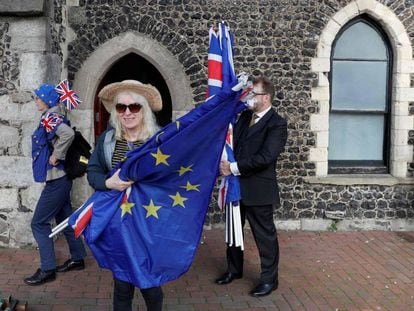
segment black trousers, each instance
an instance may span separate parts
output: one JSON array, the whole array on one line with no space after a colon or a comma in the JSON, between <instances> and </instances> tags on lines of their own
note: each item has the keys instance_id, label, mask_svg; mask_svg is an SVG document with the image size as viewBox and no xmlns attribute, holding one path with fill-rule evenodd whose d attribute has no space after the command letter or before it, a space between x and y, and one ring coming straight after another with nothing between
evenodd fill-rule
<instances>
[{"instance_id":1,"label":"black trousers","mask_svg":"<svg viewBox=\"0 0 414 311\"><path fill-rule=\"evenodd\" d=\"M279 248L276 228L273 219L273 205L251 206L247 206L241 203L241 219L243 228L247 217L259 252L261 263L261 272L260 281L263 283L278 283ZM227 254L228 272L242 274L243 272L243 252L240 247L230 246L232 247L227 247Z\"/></svg>"},{"instance_id":2,"label":"black trousers","mask_svg":"<svg viewBox=\"0 0 414 311\"><path fill-rule=\"evenodd\" d=\"M132 311L132 303L134 295L135 286L127 282L119 280L114 277L114 284L113 307L113 311ZM145 301L146 305L148 311L161 311L163 302L163 293L161 287L154 287L146 289L140 289L142 295Z\"/></svg>"}]
</instances>

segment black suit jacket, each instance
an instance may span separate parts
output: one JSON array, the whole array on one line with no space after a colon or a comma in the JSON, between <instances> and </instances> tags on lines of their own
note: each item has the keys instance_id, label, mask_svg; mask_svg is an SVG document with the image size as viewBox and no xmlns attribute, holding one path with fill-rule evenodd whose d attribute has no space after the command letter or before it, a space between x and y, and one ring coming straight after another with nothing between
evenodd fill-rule
<instances>
[{"instance_id":1,"label":"black suit jacket","mask_svg":"<svg viewBox=\"0 0 414 311\"><path fill-rule=\"evenodd\" d=\"M278 185L277 186L276 168L277 158L284 149L287 139L287 122L271 108L255 125L248 127L253 113L250 110L244 111L241 115L234 128L234 147L236 159L240 173L241 196L243 204L248 205L259 205L280 204Z\"/></svg>"}]
</instances>

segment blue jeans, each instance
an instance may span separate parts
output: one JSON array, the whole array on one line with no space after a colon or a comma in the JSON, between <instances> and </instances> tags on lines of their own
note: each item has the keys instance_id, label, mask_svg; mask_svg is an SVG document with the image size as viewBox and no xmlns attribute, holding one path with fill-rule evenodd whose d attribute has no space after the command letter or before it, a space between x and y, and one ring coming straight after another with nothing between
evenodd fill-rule
<instances>
[{"instance_id":1,"label":"blue jeans","mask_svg":"<svg viewBox=\"0 0 414 311\"><path fill-rule=\"evenodd\" d=\"M42 192L36 207L31 224L32 232L39 248L40 258L41 264L40 268L43 270L51 270L56 268L56 262L53 239L48 237L51 232L50 222L54 217L58 224L71 215L72 211L72 207L70 199L70 193L72 186L72 181L65 176L58 179L52 180L47 182ZM81 239L75 239L73 230L69 225L63 232L67 241L72 260L80 260L87 256L83 243Z\"/></svg>"},{"instance_id":2,"label":"blue jeans","mask_svg":"<svg viewBox=\"0 0 414 311\"><path fill-rule=\"evenodd\" d=\"M113 307L113 311L132 311L132 303L134 296L135 285L121 280L119 280L114 277L114 284ZM151 287L153 288L140 289L142 295L145 301L146 306L148 311L161 311L163 302L163 293L161 287Z\"/></svg>"}]
</instances>

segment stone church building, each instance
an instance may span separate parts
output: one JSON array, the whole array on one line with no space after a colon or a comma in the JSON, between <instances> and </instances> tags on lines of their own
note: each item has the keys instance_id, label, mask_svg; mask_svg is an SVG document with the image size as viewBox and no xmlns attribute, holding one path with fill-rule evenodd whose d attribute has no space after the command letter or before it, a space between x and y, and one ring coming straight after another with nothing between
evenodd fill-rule
<instances>
[{"instance_id":1,"label":"stone church building","mask_svg":"<svg viewBox=\"0 0 414 311\"><path fill-rule=\"evenodd\" d=\"M102 87L111 82L134 79L157 86L163 96L164 108L157 116L158 122L164 125L182 115L204 100L206 90L208 30L212 24L224 20L229 23L235 38L235 67L237 72L245 71L253 75L265 74L276 84L275 109L288 120L289 137L285 152L281 155L278 168L282 205L276 209L275 220L279 229L330 230L364 229L414 230L414 163L413 156L414 134L414 2L406 0L94 0L0 0L0 246L15 247L33 243L30 222L42 185L34 183L32 178L30 137L40 116L35 107L33 90L45 82L57 83L68 77L83 101L81 107L70 114L71 121L92 143L105 128L108 116L96 96ZM76 208L92 191L83 178L74 181L73 202ZM222 223L223 216L212 202L206 225Z\"/></svg>"}]
</instances>

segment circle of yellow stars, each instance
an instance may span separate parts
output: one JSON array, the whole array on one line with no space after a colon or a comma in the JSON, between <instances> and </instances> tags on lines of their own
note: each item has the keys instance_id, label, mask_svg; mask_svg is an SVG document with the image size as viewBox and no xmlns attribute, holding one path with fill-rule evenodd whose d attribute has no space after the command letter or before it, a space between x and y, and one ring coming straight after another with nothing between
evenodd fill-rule
<instances>
[{"instance_id":1,"label":"circle of yellow stars","mask_svg":"<svg viewBox=\"0 0 414 311\"><path fill-rule=\"evenodd\" d=\"M156 205L152 198L148 204L149 205L141 205L146 211L146 219L152 216L158 220L158 210L162 208L162 205ZM164 153L158 147L156 153L151 153L151 156L155 158L155 166L162 164L170 166L167 160L172 156ZM173 200L172 207L179 206L186 208L185 203L188 199L182 195L178 190L174 195L167 195ZM132 208L135 204L130 202L126 201L122 203L120 207L122 211L121 216L122 217L127 214L132 214ZM199 188L202 184L192 184L188 180L185 185L179 187L182 188L186 191L196 191L200 192ZM193 172L193 164L187 166L180 166L180 169L176 170L180 177L189 172ZM177 124L177 128L180 126Z\"/></svg>"}]
</instances>

